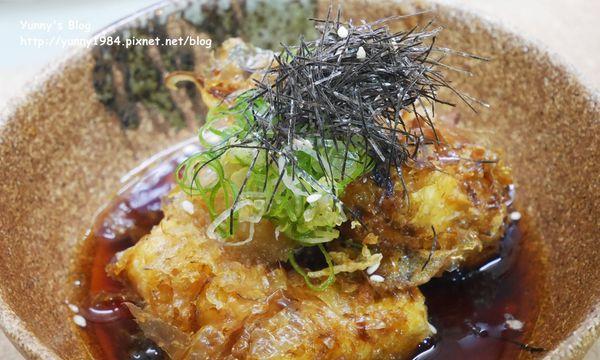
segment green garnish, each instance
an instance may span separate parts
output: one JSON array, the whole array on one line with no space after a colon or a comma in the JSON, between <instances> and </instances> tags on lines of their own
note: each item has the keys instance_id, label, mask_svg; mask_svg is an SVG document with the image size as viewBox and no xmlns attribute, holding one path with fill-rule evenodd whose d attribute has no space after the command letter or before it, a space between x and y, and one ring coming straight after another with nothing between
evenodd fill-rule
<instances>
[{"instance_id":1,"label":"green garnish","mask_svg":"<svg viewBox=\"0 0 600 360\"><path fill-rule=\"evenodd\" d=\"M350 146L325 140L326 147L296 138L293 143L293 164L280 158L274 162L276 155L260 147L255 142L241 140L253 126L254 117L245 106L246 95L241 97L231 109L224 106L211 109L207 117L207 122L200 130L200 142L209 149L190 157L178 166L176 180L183 191L190 195L202 197L213 219L219 222L215 227L215 232L222 241L233 235L239 222L255 223L264 218L273 222L279 232L305 246L312 246L330 241L340 236L337 227L347 220L342 206L330 192L330 189L339 197L349 183L372 169L372 161L360 147ZM253 110L258 111L265 104L255 100Z\"/></svg>"},{"instance_id":2,"label":"green garnish","mask_svg":"<svg viewBox=\"0 0 600 360\"><path fill-rule=\"evenodd\" d=\"M328 266L329 274L326 280L324 280L320 285L314 285L305 271L300 267L296 261L293 250L289 250L288 255L288 260L295 271L303 277L308 287L313 290L318 291L322 291L328 288L335 280L335 276L333 264L331 257L322 244L317 244L318 247L322 253L325 258L326 262Z\"/></svg>"}]
</instances>

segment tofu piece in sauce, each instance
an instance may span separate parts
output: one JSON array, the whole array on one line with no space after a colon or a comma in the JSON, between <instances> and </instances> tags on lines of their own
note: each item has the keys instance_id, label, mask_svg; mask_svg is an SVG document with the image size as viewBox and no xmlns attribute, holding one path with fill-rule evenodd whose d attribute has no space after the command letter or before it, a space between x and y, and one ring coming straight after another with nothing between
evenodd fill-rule
<instances>
[{"instance_id":1,"label":"tofu piece in sauce","mask_svg":"<svg viewBox=\"0 0 600 360\"><path fill-rule=\"evenodd\" d=\"M259 262L254 264L241 261L235 252L206 236L206 227L210 221L204 209L196 202L192 216L189 204L181 205L192 199L176 189L164 207L165 219L134 246L121 253L117 262L108 269L112 275L129 284L143 300L143 309L132 305L132 311L146 336L158 343L174 359L337 359L342 358L365 359L404 358L410 355L421 341L431 334L424 299L418 288L395 291L376 289L362 273L340 274L333 285L320 292L309 289L301 276L278 262Z\"/></svg>"},{"instance_id":2,"label":"tofu piece in sauce","mask_svg":"<svg viewBox=\"0 0 600 360\"><path fill-rule=\"evenodd\" d=\"M343 226L342 231L343 237L368 245L383 255L383 260L377 272L386 279L384 286L391 288L402 288L420 285L446 271L477 266L487 260L497 252L504 233L507 220L507 204L511 202L510 187L512 183L511 172L499 154L483 146L472 143L461 130L441 122L437 128L440 144L423 146L415 159L402 166L402 180L393 169L390 185L391 189L386 195L386 185L377 184L377 174L368 174L349 185L341 199L360 219L365 226L358 225L357 221Z\"/></svg>"}]
</instances>

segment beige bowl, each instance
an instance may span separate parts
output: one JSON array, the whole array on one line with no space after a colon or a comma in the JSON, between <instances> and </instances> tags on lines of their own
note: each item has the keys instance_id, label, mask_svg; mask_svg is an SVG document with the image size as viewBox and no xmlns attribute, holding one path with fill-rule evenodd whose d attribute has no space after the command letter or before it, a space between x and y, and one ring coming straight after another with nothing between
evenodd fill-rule
<instances>
[{"instance_id":1,"label":"beige bowl","mask_svg":"<svg viewBox=\"0 0 600 360\"><path fill-rule=\"evenodd\" d=\"M0 123L0 325L26 357L50 359L91 359L90 345L73 324L64 301L73 296L73 279L83 278L74 265L85 233L99 207L120 187L120 178L148 156L193 134L204 109L192 88L169 92L161 83L165 71L198 67L204 55L200 49L137 47L119 51L105 46L78 52L50 71L41 85L34 88ZM437 22L447 27L440 44L492 57L491 62L467 65L478 76L457 82L464 91L490 103L492 108L477 115L465 111L465 119L471 126L493 132L492 142L503 149L515 172L520 207L526 210L543 242L537 245L548 261L547 292L531 341L548 349L547 358L581 358L600 331L600 243L599 128L600 110L597 96L579 82L574 73L531 43L516 36L465 11L435 4L403 5L391 1L365 2L357 0L344 3L345 17L372 19L412 11L423 6L433 9ZM329 1L287 1L275 4L253 1L217 7L211 1L179 5L167 4L145 10L109 28L104 34L136 35L151 34L195 34L211 37L215 43L235 34L264 47L295 40L297 33L309 31L305 19L315 13L322 14Z\"/></svg>"}]
</instances>

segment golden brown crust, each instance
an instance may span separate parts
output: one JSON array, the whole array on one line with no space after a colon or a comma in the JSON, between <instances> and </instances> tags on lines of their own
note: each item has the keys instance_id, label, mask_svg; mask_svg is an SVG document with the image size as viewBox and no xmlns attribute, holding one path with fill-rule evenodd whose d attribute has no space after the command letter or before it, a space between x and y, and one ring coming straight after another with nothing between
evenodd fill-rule
<instances>
[{"instance_id":1,"label":"golden brown crust","mask_svg":"<svg viewBox=\"0 0 600 360\"><path fill-rule=\"evenodd\" d=\"M201 91L203 102L210 108L218 106L223 100L233 94L245 91L255 86L254 80L262 78L263 74L255 71L268 67L273 59L273 52L268 50L259 49L245 42L239 38L229 38L212 54L210 63L203 72L201 80Z\"/></svg>"},{"instance_id":2,"label":"golden brown crust","mask_svg":"<svg viewBox=\"0 0 600 360\"><path fill-rule=\"evenodd\" d=\"M383 188L375 183L369 174L349 185L343 197L345 204L357 214L366 227L347 224L343 226L342 232L345 237L369 244L384 253L384 259L378 272L386 277L386 285L394 287L418 286L444 271L461 267L472 267L486 260L496 252L504 232L507 213L507 203L510 199L509 186L512 182L510 171L498 154L481 146L470 143L456 130L446 124L438 129L441 144L422 147L416 160L405 165L402 169L404 185L397 174L393 175L393 195L385 196Z\"/></svg>"},{"instance_id":3,"label":"golden brown crust","mask_svg":"<svg viewBox=\"0 0 600 360\"><path fill-rule=\"evenodd\" d=\"M111 270L114 275L128 282L144 300L145 307L133 311L146 335L156 341L174 358L203 359L227 358L246 359L328 359L347 358L360 359L400 357L408 356L430 332L423 297L417 288L401 291L380 291L372 287L362 273L338 276L336 283L322 292L311 291L298 274L275 263L248 264L228 255L228 248L205 236L206 216L196 203L193 216L182 210L181 202L190 200L182 192L174 192L165 208L165 219L136 245L122 253Z\"/></svg>"}]
</instances>

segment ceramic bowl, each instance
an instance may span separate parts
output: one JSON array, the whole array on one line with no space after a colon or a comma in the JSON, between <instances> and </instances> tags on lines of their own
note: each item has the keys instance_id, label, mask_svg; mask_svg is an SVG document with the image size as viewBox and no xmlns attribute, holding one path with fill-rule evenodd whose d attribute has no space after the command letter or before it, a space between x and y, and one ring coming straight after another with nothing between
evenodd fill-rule
<instances>
[{"instance_id":1,"label":"ceramic bowl","mask_svg":"<svg viewBox=\"0 0 600 360\"><path fill-rule=\"evenodd\" d=\"M0 121L0 326L26 357L49 359L92 359L94 347L74 324L64 301L73 296L73 280L82 277L74 263L81 249L83 238L97 211L120 186L120 178L150 155L194 134L205 110L195 89L166 90L163 82L164 74L173 70L192 70L202 65L205 54L200 47L98 46L75 52L51 69ZM600 331L600 242L598 221L600 217L599 98L579 81L574 72L537 46L465 10L432 3L351 0L343 3L346 18L372 19L429 8L437 23L445 27L440 44L490 57L489 62L466 64L476 77L454 80L464 92L488 102L492 107L477 114L466 111L463 119L469 126L490 132L493 145L505 149L507 160L513 167L520 203L540 237L538 246L548 265L542 309L530 341L549 349L541 357L568 359L582 357ZM324 15L328 0L289 0L276 2L248 1L199 1L159 4L118 22L99 35L141 36L190 34L212 39L213 47L230 36L240 36L257 45L268 48L296 40L298 33L312 34L308 17Z\"/></svg>"}]
</instances>

